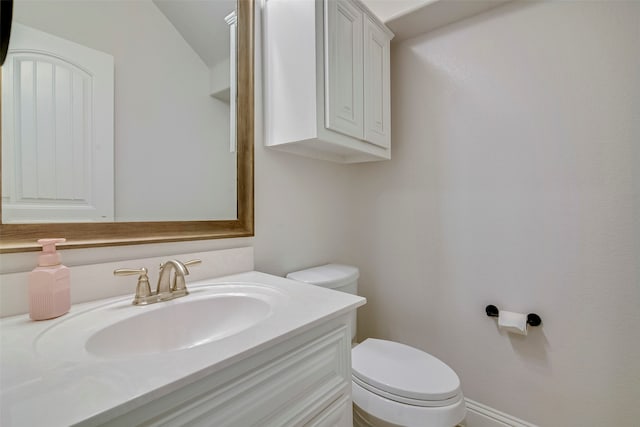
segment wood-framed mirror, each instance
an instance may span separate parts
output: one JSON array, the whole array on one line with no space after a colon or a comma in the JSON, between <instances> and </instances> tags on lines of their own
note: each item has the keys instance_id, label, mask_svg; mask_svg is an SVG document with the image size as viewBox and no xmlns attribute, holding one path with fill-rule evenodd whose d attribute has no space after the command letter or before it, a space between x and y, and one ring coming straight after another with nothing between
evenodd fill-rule
<instances>
[{"instance_id":1,"label":"wood-framed mirror","mask_svg":"<svg viewBox=\"0 0 640 427\"><path fill-rule=\"evenodd\" d=\"M48 237L63 237L67 239L66 244L60 245L60 249L198 240L254 236L253 158L254 134L254 0L237 0L236 10L237 16L236 43L236 68L237 84L235 136L236 144L236 218L219 220L180 220L101 222L54 222L16 223L3 221L0 225L0 253L31 251L39 250L36 239ZM140 160L140 173L145 173L145 168L154 168L153 157ZM189 164L176 164L176 168L189 168ZM170 192L166 195L167 204L171 202L172 196ZM193 186L207 186L200 182L194 182Z\"/></svg>"}]
</instances>

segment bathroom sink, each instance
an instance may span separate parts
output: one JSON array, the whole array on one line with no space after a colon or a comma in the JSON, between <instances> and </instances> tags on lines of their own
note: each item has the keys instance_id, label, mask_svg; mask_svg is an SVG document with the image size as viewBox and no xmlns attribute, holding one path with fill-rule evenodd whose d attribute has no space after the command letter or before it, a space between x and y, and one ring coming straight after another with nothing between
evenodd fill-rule
<instances>
[{"instance_id":1,"label":"bathroom sink","mask_svg":"<svg viewBox=\"0 0 640 427\"><path fill-rule=\"evenodd\" d=\"M142 313L117 322L94 333L87 341L85 347L88 352L103 357L124 357L139 354L154 353L185 349L212 342L244 330L266 318L270 312L270 305L264 300L246 295L221 295L192 301L186 301L181 304L168 305L157 310Z\"/></svg>"},{"instance_id":2,"label":"bathroom sink","mask_svg":"<svg viewBox=\"0 0 640 427\"><path fill-rule=\"evenodd\" d=\"M130 298L117 300L79 313L69 315L55 325L43 331L36 340L36 350L43 355L64 358L76 358L80 355L109 359L163 353L190 349L215 342L240 333L258 325L272 314L275 306L286 296L271 288L246 284L219 284L196 288L187 296L173 300L145 306L134 306L130 304Z\"/></svg>"}]
</instances>

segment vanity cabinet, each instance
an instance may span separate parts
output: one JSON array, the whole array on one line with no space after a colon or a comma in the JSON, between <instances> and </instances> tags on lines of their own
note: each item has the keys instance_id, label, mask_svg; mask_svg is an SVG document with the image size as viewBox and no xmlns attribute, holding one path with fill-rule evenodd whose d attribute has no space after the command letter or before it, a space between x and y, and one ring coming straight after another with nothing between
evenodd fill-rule
<instances>
[{"instance_id":1,"label":"vanity cabinet","mask_svg":"<svg viewBox=\"0 0 640 427\"><path fill-rule=\"evenodd\" d=\"M156 304L137 306L131 304L131 294L73 305L69 313L59 318L40 322L29 321L26 313L0 319L0 426L5 427L36 426L215 426L220 427L280 426L352 427L351 380L351 323L355 310L366 302L365 298L254 271L206 279L216 269L205 265L198 281L188 283L189 295ZM106 278L120 262L75 267L75 279L101 280L99 288L110 288L114 283ZM28 272L0 275L3 285L15 283L21 291ZM215 260L214 264L229 263L230 257L226 250L214 256L207 253L180 255ZM159 258L129 260L132 265L150 265ZM254 261L247 258L252 251L233 251L245 258L239 265Z\"/></svg>"},{"instance_id":2,"label":"vanity cabinet","mask_svg":"<svg viewBox=\"0 0 640 427\"><path fill-rule=\"evenodd\" d=\"M264 21L265 131L267 146L307 156L345 163L390 159L390 40L394 35L358 0L307 0L294 2L285 0L267 0L264 7Z\"/></svg>"},{"instance_id":3,"label":"vanity cabinet","mask_svg":"<svg viewBox=\"0 0 640 427\"><path fill-rule=\"evenodd\" d=\"M110 426L134 425L157 426L227 426L231 427L268 426L287 426L346 427L352 425L350 336L348 317L341 317L258 353L217 373L196 380L191 384L113 419L95 424ZM89 420L85 425L95 425Z\"/></svg>"}]
</instances>

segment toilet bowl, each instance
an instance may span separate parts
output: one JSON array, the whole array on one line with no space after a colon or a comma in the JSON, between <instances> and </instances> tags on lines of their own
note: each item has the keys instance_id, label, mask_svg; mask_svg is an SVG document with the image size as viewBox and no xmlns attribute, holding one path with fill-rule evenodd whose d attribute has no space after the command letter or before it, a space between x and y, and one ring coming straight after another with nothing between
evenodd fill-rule
<instances>
[{"instance_id":1,"label":"toilet bowl","mask_svg":"<svg viewBox=\"0 0 640 427\"><path fill-rule=\"evenodd\" d=\"M354 426L389 427L452 427L464 420L466 409L458 375L448 366L433 356L410 346L391 341L370 338L352 347L352 379L353 417ZM356 295L359 272L356 267L336 264L329 264L287 274L289 279L351 293ZM352 340L356 335L355 314L351 320Z\"/></svg>"}]
</instances>

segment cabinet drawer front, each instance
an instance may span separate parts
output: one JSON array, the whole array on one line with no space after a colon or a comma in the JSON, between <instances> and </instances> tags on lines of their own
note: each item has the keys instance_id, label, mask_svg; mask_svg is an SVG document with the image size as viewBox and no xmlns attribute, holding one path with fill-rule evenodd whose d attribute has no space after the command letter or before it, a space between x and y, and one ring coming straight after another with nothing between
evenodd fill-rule
<instances>
[{"instance_id":1,"label":"cabinet drawer front","mask_svg":"<svg viewBox=\"0 0 640 427\"><path fill-rule=\"evenodd\" d=\"M325 2L325 111L325 125L329 129L360 139L364 137L363 108L364 104L363 95L363 13L351 0L332 0Z\"/></svg>"},{"instance_id":2,"label":"cabinet drawer front","mask_svg":"<svg viewBox=\"0 0 640 427\"><path fill-rule=\"evenodd\" d=\"M337 400L344 396L350 397L351 377L349 348L350 344L350 335L347 327L343 326L293 350L289 353L259 367L233 380L229 383L186 404L158 420L145 425L182 426L234 426L232 427L303 425Z\"/></svg>"}]
</instances>

